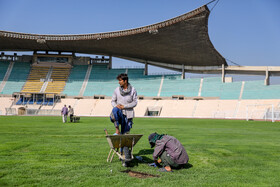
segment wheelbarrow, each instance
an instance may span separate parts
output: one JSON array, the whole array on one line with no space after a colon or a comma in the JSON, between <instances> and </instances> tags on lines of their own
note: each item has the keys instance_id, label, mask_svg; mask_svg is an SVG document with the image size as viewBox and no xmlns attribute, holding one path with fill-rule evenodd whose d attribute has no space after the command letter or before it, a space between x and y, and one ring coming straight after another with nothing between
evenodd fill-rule
<instances>
[{"instance_id":1,"label":"wheelbarrow","mask_svg":"<svg viewBox=\"0 0 280 187\"><path fill-rule=\"evenodd\" d=\"M125 162L125 157L119 151L120 148L127 147L130 149L131 153L131 159L133 159L133 148L143 135L141 134L133 134L115 135L108 135L106 130L105 129L106 135L106 137L110 147L110 150L107 158L107 162L112 162L115 153L119 158L120 160L124 160Z\"/></svg>"}]
</instances>

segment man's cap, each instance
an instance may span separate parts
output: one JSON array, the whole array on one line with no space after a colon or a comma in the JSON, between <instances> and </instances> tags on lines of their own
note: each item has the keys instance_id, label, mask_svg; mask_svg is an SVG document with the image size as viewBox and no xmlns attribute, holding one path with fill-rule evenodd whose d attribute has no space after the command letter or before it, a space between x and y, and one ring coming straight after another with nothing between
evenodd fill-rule
<instances>
[{"instance_id":1,"label":"man's cap","mask_svg":"<svg viewBox=\"0 0 280 187\"><path fill-rule=\"evenodd\" d=\"M150 134L148 138L149 140L150 143L155 136L156 136L156 133L151 133L153 134Z\"/></svg>"},{"instance_id":2,"label":"man's cap","mask_svg":"<svg viewBox=\"0 0 280 187\"><path fill-rule=\"evenodd\" d=\"M152 149L155 145L155 142L152 141L156 135L158 133L153 133L149 135L148 139L151 146Z\"/></svg>"}]
</instances>

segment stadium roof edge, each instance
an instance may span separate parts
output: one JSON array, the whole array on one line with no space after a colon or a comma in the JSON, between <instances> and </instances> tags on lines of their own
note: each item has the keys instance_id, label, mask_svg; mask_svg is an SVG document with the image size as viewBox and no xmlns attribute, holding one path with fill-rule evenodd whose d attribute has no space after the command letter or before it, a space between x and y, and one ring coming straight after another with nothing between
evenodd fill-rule
<instances>
[{"instance_id":1,"label":"stadium roof edge","mask_svg":"<svg viewBox=\"0 0 280 187\"><path fill-rule=\"evenodd\" d=\"M5 31L0 31L0 51L69 51L77 53L107 55L127 59L134 59L139 62L158 62L164 64L171 64L191 66L216 66L227 65L225 58L216 50L210 40L208 33L208 19L210 12L206 4L192 11L177 17L154 24L138 28L126 30L103 33L91 34L65 35L47 35L20 33Z\"/></svg>"}]
</instances>

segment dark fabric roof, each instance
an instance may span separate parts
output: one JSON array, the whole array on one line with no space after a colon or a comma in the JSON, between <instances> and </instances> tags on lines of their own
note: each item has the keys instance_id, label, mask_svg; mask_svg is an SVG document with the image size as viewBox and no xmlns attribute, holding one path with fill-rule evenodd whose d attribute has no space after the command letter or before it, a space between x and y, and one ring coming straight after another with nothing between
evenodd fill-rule
<instances>
[{"instance_id":1,"label":"dark fabric roof","mask_svg":"<svg viewBox=\"0 0 280 187\"><path fill-rule=\"evenodd\" d=\"M225 60L216 50L209 39L208 30L208 19L210 12L206 5L190 12L172 19L151 25L134 29L113 32L92 34L66 35L47 35L31 34L0 31L0 51L63 51L79 53L105 55L129 59L133 59L140 62L151 61L167 64L180 64L191 66L218 66L223 64L227 65Z\"/></svg>"}]
</instances>

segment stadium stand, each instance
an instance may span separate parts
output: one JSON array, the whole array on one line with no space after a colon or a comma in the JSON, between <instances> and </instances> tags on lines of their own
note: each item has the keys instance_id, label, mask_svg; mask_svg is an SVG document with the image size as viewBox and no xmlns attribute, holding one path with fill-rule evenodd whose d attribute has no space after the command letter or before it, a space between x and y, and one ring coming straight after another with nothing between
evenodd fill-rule
<instances>
[{"instance_id":1,"label":"stadium stand","mask_svg":"<svg viewBox=\"0 0 280 187\"><path fill-rule=\"evenodd\" d=\"M250 119L266 119L267 113L277 109L280 102L280 98L278 94L280 91L280 85L273 85L265 86L262 81L251 81L222 83L220 77L194 78L181 79L181 75L144 75L144 70L140 68L136 69L108 69L106 64L93 64L91 69L88 68L92 65L74 65L71 71L69 67L51 67L34 66L30 68L30 63L24 62L16 62L1 93L10 95L14 92L19 92L22 87L24 92L38 92L42 91L45 79L50 79L43 93L61 93L71 96L78 96L83 85L88 70L91 70L88 79L83 96L86 98L76 99L66 98L55 104L51 96L47 96L45 100L37 100L37 104L42 106L35 106L33 99L26 94L24 99L17 100L17 105L13 105L13 100L10 98L1 98L0 102L2 103L0 110L2 115L6 113L6 108L15 111L22 106L29 105L28 110L32 114L32 110L36 111L35 113L44 115L47 113L57 115L64 104L73 106L76 116L109 116L111 109L111 102L110 98L115 88L119 86L115 76L121 73L129 73L130 82L136 89L139 96L147 98L138 100L138 104L135 109L136 117L141 117L149 115L150 110L158 110L157 116L168 117L209 118ZM0 68L2 80L8 70L9 62L1 62ZM96 96L105 96L101 99L92 99ZM182 100L172 96L183 96ZM242 92L242 85L245 86Z\"/></svg>"},{"instance_id":2,"label":"stadium stand","mask_svg":"<svg viewBox=\"0 0 280 187\"><path fill-rule=\"evenodd\" d=\"M60 94L63 90L69 75L70 69L69 67L53 67L51 77L50 76L51 82L48 82L48 84L45 90L45 93L53 93Z\"/></svg>"},{"instance_id":3,"label":"stadium stand","mask_svg":"<svg viewBox=\"0 0 280 187\"><path fill-rule=\"evenodd\" d=\"M220 87L220 99L230 100L234 99L238 99L240 95L241 90L242 82L233 82L229 83L222 83Z\"/></svg>"},{"instance_id":4,"label":"stadium stand","mask_svg":"<svg viewBox=\"0 0 280 187\"><path fill-rule=\"evenodd\" d=\"M271 85L267 86L263 84L263 81L246 81L244 87L243 96L242 94L242 99L280 99L280 85Z\"/></svg>"},{"instance_id":5,"label":"stadium stand","mask_svg":"<svg viewBox=\"0 0 280 187\"><path fill-rule=\"evenodd\" d=\"M40 92L41 89L43 85L47 75L50 67L32 66L27 80L21 92Z\"/></svg>"},{"instance_id":6,"label":"stadium stand","mask_svg":"<svg viewBox=\"0 0 280 187\"><path fill-rule=\"evenodd\" d=\"M130 68L129 70L129 67L126 71L127 75L128 73L129 78L133 79L136 78L143 78L144 76L144 69L142 68Z\"/></svg>"},{"instance_id":7,"label":"stadium stand","mask_svg":"<svg viewBox=\"0 0 280 187\"><path fill-rule=\"evenodd\" d=\"M162 75L150 75L152 76L148 76L141 78L131 78L129 82L134 86L137 91L138 96L139 95L142 95L148 97L157 97L159 90L162 78Z\"/></svg>"},{"instance_id":8,"label":"stadium stand","mask_svg":"<svg viewBox=\"0 0 280 187\"><path fill-rule=\"evenodd\" d=\"M0 77L1 81L3 79L5 74L7 70L9 65L9 61L0 61L0 73L1 71Z\"/></svg>"},{"instance_id":9,"label":"stadium stand","mask_svg":"<svg viewBox=\"0 0 280 187\"><path fill-rule=\"evenodd\" d=\"M2 93L5 94L12 94L13 92L17 92L21 91L22 88L25 83L29 73L30 69L30 63L28 62L15 62L14 65L10 75L3 89Z\"/></svg>"},{"instance_id":10,"label":"stadium stand","mask_svg":"<svg viewBox=\"0 0 280 187\"><path fill-rule=\"evenodd\" d=\"M220 97L221 89L221 78L215 77L211 77L209 78L205 78L203 79L203 83L201 92L201 96L206 97L218 97L216 96Z\"/></svg>"},{"instance_id":11,"label":"stadium stand","mask_svg":"<svg viewBox=\"0 0 280 187\"><path fill-rule=\"evenodd\" d=\"M94 64L93 66L92 64L92 69L88 82L87 86L84 93L84 96L88 96L101 95L111 96L113 92L114 89L118 86L118 82L116 80L117 75L121 73L125 73L125 69L110 69L112 70L107 69L107 64Z\"/></svg>"},{"instance_id":12,"label":"stadium stand","mask_svg":"<svg viewBox=\"0 0 280 187\"><path fill-rule=\"evenodd\" d=\"M223 83L221 82L221 78L216 77L212 77L210 78L204 78L203 81L202 89L201 94L202 97L218 97L221 99L239 99L240 94L241 90L242 82L237 82Z\"/></svg>"},{"instance_id":13,"label":"stadium stand","mask_svg":"<svg viewBox=\"0 0 280 187\"><path fill-rule=\"evenodd\" d=\"M186 97L193 97L198 96L200 83L200 79L196 78L190 79L181 79L181 77L177 75L178 76L165 76L160 96L170 97L174 95L183 95Z\"/></svg>"},{"instance_id":14,"label":"stadium stand","mask_svg":"<svg viewBox=\"0 0 280 187\"><path fill-rule=\"evenodd\" d=\"M88 67L88 65L75 65L72 69L68 79L65 86L63 93L70 96L75 96L79 95L80 90L83 84Z\"/></svg>"},{"instance_id":15,"label":"stadium stand","mask_svg":"<svg viewBox=\"0 0 280 187\"><path fill-rule=\"evenodd\" d=\"M9 66L9 62L7 61L1 61L0 64L0 84L1 84L6 73Z\"/></svg>"}]
</instances>

